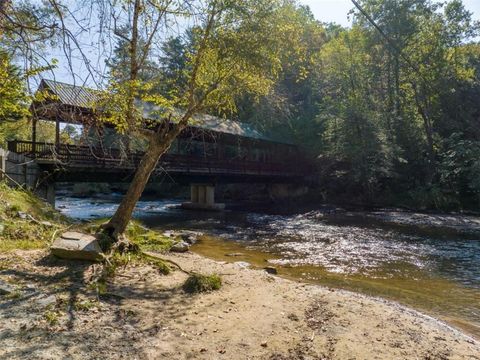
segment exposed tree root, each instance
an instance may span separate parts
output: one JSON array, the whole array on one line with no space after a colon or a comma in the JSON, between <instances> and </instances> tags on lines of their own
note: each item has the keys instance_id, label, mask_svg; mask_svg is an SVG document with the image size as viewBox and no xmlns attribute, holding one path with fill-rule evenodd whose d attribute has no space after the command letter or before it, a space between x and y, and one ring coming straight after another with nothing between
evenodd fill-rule
<instances>
[{"instance_id":1,"label":"exposed tree root","mask_svg":"<svg viewBox=\"0 0 480 360\"><path fill-rule=\"evenodd\" d=\"M129 240L127 236L123 234L116 236L111 235L111 227L110 229L107 223L101 225L97 236L101 247L104 252L102 269L92 278L92 282L103 282L108 278L113 276L117 265L115 257L119 255L126 255L130 254L138 256L145 259L149 259L166 263L171 264L180 271L190 276L193 273L184 269L176 262L148 252L142 251L138 245ZM131 260L127 260L128 263Z\"/></svg>"},{"instance_id":2,"label":"exposed tree root","mask_svg":"<svg viewBox=\"0 0 480 360\"><path fill-rule=\"evenodd\" d=\"M171 260L158 256L155 254L153 254L145 252L142 251L141 253L146 257L154 258L155 259L170 263L171 264L178 268L180 271L188 275L190 275L193 273L183 269L179 264Z\"/></svg>"}]
</instances>

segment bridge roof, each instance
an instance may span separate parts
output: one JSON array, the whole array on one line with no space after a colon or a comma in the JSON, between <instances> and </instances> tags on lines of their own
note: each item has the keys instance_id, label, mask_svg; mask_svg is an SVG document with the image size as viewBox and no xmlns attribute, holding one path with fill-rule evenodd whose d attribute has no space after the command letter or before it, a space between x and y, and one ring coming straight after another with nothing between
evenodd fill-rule
<instances>
[{"instance_id":1,"label":"bridge roof","mask_svg":"<svg viewBox=\"0 0 480 360\"><path fill-rule=\"evenodd\" d=\"M63 104L84 108L90 108L98 99L99 92L93 89L82 86L73 85L53 80L42 79L41 83L39 87L38 91L48 89L52 92L59 102Z\"/></svg>"},{"instance_id":2,"label":"bridge roof","mask_svg":"<svg viewBox=\"0 0 480 360\"><path fill-rule=\"evenodd\" d=\"M58 102L62 104L79 108L90 109L94 103L98 101L100 91L92 89L87 87L69 84L52 80L43 79L39 87L39 91L48 89L52 92ZM197 114L192 119L190 126L216 132L273 142L278 142L261 133L248 124L218 117L206 114ZM153 119L158 118L158 107L148 103L143 103L144 118L149 119Z\"/></svg>"}]
</instances>

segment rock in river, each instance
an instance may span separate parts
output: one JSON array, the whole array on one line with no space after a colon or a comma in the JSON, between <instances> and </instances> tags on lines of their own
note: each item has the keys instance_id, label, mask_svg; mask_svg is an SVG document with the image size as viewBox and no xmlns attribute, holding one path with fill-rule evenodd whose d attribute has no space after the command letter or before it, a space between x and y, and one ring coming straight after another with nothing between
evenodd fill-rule
<instances>
[{"instance_id":1,"label":"rock in river","mask_svg":"<svg viewBox=\"0 0 480 360\"><path fill-rule=\"evenodd\" d=\"M240 268L241 268L245 269L250 267L251 265L250 263L242 261L237 261L239 262L234 262L233 264Z\"/></svg>"},{"instance_id":2,"label":"rock in river","mask_svg":"<svg viewBox=\"0 0 480 360\"><path fill-rule=\"evenodd\" d=\"M180 253L187 252L189 249L190 245L184 241L180 241L172 246L170 249L170 251L175 252L182 252Z\"/></svg>"},{"instance_id":3,"label":"rock in river","mask_svg":"<svg viewBox=\"0 0 480 360\"><path fill-rule=\"evenodd\" d=\"M278 273L276 268L271 266L266 266L268 267L264 267L264 270L268 273L274 275L276 275Z\"/></svg>"},{"instance_id":4,"label":"rock in river","mask_svg":"<svg viewBox=\"0 0 480 360\"><path fill-rule=\"evenodd\" d=\"M181 232L180 235L184 241L192 245L196 243L197 242L199 237L203 236L203 233L199 232L191 231L185 231L185 230Z\"/></svg>"}]
</instances>

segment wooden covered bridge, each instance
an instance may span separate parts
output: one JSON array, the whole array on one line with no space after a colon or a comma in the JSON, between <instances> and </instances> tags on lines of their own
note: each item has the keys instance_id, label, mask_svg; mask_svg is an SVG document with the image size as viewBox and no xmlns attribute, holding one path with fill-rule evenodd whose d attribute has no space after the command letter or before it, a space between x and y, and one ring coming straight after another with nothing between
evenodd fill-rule
<instances>
[{"instance_id":1,"label":"wooden covered bridge","mask_svg":"<svg viewBox=\"0 0 480 360\"><path fill-rule=\"evenodd\" d=\"M129 182L143 153L141 143L129 143L129 152L122 147L121 136L115 133L113 128L98 123L91 105L96 102L97 92L87 88L49 80L42 80L38 91L50 94L44 100L34 102L31 107L33 116L31 140L20 139L8 142L8 150L34 159L43 172L50 175L50 183L57 181L86 182ZM168 152L162 156L153 177L161 177L184 183L197 184L192 187L192 202L199 196L204 198L209 196L195 193L210 190L198 188L198 184L212 184L223 182L289 183L301 180L307 171L306 163L300 151L295 145L273 140L245 124L202 114L196 117L190 126L185 129L174 142ZM37 127L40 122L55 122L55 141L50 143L37 141ZM65 124L74 124L82 134L76 139L62 142L61 132Z\"/></svg>"}]
</instances>

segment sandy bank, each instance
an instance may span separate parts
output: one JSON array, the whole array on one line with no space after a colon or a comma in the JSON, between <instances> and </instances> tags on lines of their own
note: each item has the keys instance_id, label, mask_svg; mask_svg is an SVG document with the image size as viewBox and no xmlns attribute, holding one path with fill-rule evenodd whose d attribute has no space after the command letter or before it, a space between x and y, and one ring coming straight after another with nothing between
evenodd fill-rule
<instances>
[{"instance_id":1,"label":"sandy bank","mask_svg":"<svg viewBox=\"0 0 480 360\"><path fill-rule=\"evenodd\" d=\"M270 275L262 271L246 269L236 264L219 263L192 253L167 256L187 270L222 274L224 285L220 291L192 296L184 293L180 287L187 276L178 270L165 277L149 266L130 267L119 270L118 275L98 302L86 283L96 267L85 263L69 263L50 258L44 250L0 255L0 279L9 282L23 291L15 297L7 299L0 297L0 359L7 359L231 359L480 359L480 343L436 320L396 304L348 292L301 284Z\"/></svg>"}]
</instances>

